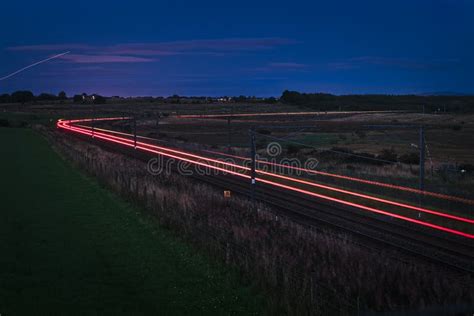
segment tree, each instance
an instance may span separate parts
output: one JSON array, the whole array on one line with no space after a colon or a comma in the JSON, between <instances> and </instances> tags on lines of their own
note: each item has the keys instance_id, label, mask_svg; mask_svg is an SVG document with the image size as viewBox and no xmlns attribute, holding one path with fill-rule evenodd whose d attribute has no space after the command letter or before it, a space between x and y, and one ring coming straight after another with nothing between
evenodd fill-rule
<instances>
[{"instance_id":1,"label":"tree","mask_svg":"<svg viewBox=\"0 0 474 316\"><path fill-rule=\"evenodd\" d=\"M95 104L105 104L106 102L106 101L105 97L98 95L94 95L93 102Z\"/></svg>"},{"instance_id":2,"label":"tree","mask_svg":"<svg viewBox=\"0 0 474 316\"><path fill-rule=\"evenodd\" d=\"M172 96L167 98L168 101L173 104L178 104L180 103L180 99L179 95L175 94L173 95Z\"/></svg>"},{"instance_id":3,"label":"tree","mask_svg":"<svg viewBox=\"0 0 474 316\"><path fill-rule=\"evenodd\" d=\"M73 102L76 103L82 103L83 101L83 97L84 96L80 95L77 94L73 96Z\"/></svg>"},{"instance_id":4,"label":"tree","mask_svg":"<svg viewBox=\"0 0 474 316\"><path fill-rule=\"evenodd\" d=\"M60 91L62 92L59 92L58 97L59 100L66 100L67 98L67 96L65 92L64 91Z\"/></svg>"},{"instance_id":5,"label":"tree","mask_svg":"<svg viewBox=\"0 0 474 316\"><path fill-rule=\"evenodd\" d=\"M304 100L303 96L299 93L295 91L291 91L285 90L282 95L280 99L285 103L296 104L300 104L304 102Z\"/></svg>"},{"instance_id":6,"label":"tree","mask_svg":"<svg viewBox=\"0 0 474 316\"><path fill-rule=\"evenodd\" d=\"M274 97L271 97L264 99L264 102L268 103L273 104L277 103L277 99Z\"/></svg>"},{"instance_id":7,"label":"tree","mask_svg":"<svg viewBox=\"0 0 474 316\"><path fill-rule=\"evenodd\" d=\"M241 95L239 96L234 98L234 100L238 103L246 102L247 101L247 97L243 95Z\"/></svg>"},{"instance_id":8,"label":"tree","mask_svg":"<svg viewBox=\"0 0 474 316\"><path fill-rule=\"evenodd\" d=\"M52 94L44 93L40 93L42 94L38 95L36 99L42 101L48 101L55 100L56 98L56 96Z\"/></svg>"},{"instance_id":9,"label":"tree","mask_svg":"<svg viewBox=\"0 0 474 316\"><path fill-rule=\"evenodd\" d=\"M16 103L20 103L24 104L24 103L33 101L34 100L34 96L32 92L30 91L17 91L13 93L12 92L11 98L12 102Z\"/></svg>"},{"instance_id":10,"label":"tree","mask_svg":"<svg viewBox=\"0 0 474 316\"><path fill-rule=\"evenodd\" d=\"M3 94L1 95L0 96L0 103L7 103L11 102L11 98L9 94Z\"/></svg>"}]
</instances>

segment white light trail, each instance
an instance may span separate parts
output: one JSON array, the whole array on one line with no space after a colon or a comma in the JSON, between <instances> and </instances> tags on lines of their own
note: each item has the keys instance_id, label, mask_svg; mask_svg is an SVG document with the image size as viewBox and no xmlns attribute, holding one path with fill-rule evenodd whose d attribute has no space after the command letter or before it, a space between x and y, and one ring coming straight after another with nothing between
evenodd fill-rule
<instances>
[{"instance_id":1,"label":"white light trail","mask_svg":"<svg viewBox=\"0 0 474 316\"><path fill-rule=\"evenodd\" d=\"M13 76L30 68L48 61L54 59L58 58L71 52L67 51L67 52L61 53L48 58L37 62L22 68L12 73L0 78L0 81L4 80Z\"/></svg>"}]
</instances>

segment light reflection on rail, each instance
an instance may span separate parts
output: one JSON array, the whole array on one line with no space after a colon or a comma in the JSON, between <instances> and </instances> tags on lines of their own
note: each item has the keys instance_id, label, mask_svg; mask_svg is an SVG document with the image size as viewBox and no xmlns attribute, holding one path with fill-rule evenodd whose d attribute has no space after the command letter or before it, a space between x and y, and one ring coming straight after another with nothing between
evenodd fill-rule
<instances>
[{"instance_id":1,"label":"light reflection on rail","mask_svg":"<svg viewBox=\"0 0 474 316\"><path fill-rule=\"evenodd\" d=\"M353 196L403 208L470 224L474 224L474 220L463 217L397 202L368 195L303 180L278 174L260 170L256 170L256 173L267 177L256 177L256 181L287 190L299 193L370 212L388 216L437 230L471 239L474 239L474 235L469 233L419 220L377 208L371 207L346 200L305 190L286 183L289 181ZM248 172L250 168L243 166L175 149L137 141L135 149L143 151L162 155L166 157L188 162L189 163L224 172L244 178L250 179ZM109 134L122 134L129 137L134 135L109 130L82 126L74 126L74 124L103 120L102 121L129 119L125 117L112 117L114 118L59 120L56 127L89 136L93 136L99 139L129 147L134 147L135 143L133 139L111 135ZM268 177L271 177L283 180L282 182L269 180ZM244 157L235 156L244 159Z\"/></svg>"}]
</instances>

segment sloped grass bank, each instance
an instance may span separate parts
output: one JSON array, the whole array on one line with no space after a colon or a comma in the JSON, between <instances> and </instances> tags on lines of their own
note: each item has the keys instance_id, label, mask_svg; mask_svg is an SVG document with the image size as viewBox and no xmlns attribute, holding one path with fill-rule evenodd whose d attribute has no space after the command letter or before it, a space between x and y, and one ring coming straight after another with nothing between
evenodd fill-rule
<instances>
[{"instance_id":1,"label":"sloped grass bank","mask_svg":"<svg viewBox=\"0 0 474 316\"><path fill-rule=\"evenodd\" d=\"M29 129L0 128L1 157L0 169L1 179L0 190L2 198L0 212L0 313L6 315L33 313L97 313L224 314L259 314L263 305L263 299L250 288L242 284L235 273L224 268L197 253L163 229L155 222L78 172L51 150L46 141Z\"/></svg>"}]
</instances>

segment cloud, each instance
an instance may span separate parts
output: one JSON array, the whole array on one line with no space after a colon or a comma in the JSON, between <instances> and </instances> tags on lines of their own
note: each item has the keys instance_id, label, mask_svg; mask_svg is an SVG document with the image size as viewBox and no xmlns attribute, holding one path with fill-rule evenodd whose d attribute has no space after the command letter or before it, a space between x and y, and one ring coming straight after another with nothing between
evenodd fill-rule
<instances>
[{"instance_id":1,"label":"cloud","mask_svg":"<svg viewBox=\"0 0 474 316\"><path fill-rule=\"evenodd\" d=\"M230 52L252 51L275 48L279 46L297 43L293 40L282 38L230 38L227 39L191 40L163 42L139 43L126 43L110 45L69 44L53 44L33 45L8 47L7 50L16 51L50 51L67 49L77 53L99 55L121 55L144 56L168 56L184 54L220 54Z\"/></svg>"},{"instance_id":2,"label":"cloud","mask_svg":"<svg viewBox=\"0 0 474 316\"><path fill-rule=\"evenodd\" d=\"M130 63L147 62L151 62L156 61L155 59L139 57L130 56L110 55L91 55L73 54L69 54L59 57L62 59L70 62L87 64L94 63L92 64L99 63Z\"/></svg>"},{"instance_id":3,"label":"cloud","mask_svg":"<svg viewBox=\"0 0 474 316\"><path fill-rule=\"evenodd\" d=\"M330 69L337 70L357 69L368 66L385 67L409 69L442 69L459 63L459 59L423 59L423 60L411 58L393 58L373 56L359 56L335 62L328 63L327 65Z\"/></svg>"},{"instance_id":4,"label":"cloud","mask_svg":"<svg viewBox=\"0 0 474 316\"><path fill-rule=\"evenodd\" d=\"M307 64L292 62L270 62L263 66L252 69L250 70L252 71L263 72L287 72L291 71L296 72L303 72L308 71L308 70L311 66Z\"/></svg>"},{"instance_id":5,"label":"cloud","mask_svg":"<svg viewBox=\"0 0 474 316\"><path fill-rule=\"evenodd\" d=\"M179 55L200 55L223 56L236 53L256 51L276 48L280 46L292 44L297 42L292 40L283 38L225 38L223 39L193 40L162 42L140 43L125 43L109 45L95 45L75 43L67 44L47 44L16 46L8 47L6 50L20 52L39 52L65 50L70 50L72 53L60 59L73 63L86 64L115 63L133 63L154 62L160 60L155 57L165 57ZM280 65L276 64L272 67L297 67L297 65L283 64Z\"/></svg>"},{"instance_id":6,"label":"cloud","mask_svg":"<svg viewBox=\"0 0 474 316\"><path fill-rule=\"evenodd\" d=\"M307 64L298 63L290 62L275 62L273 63L269 63L269 65L268 66L272 68L287 69L305 69L309 67Z\"/></svg>"},{"instance_id":7,"label":"cloud","mask_svg":"<svg viewBox=\"0 0 474 316\"><path fill-rule=\"evenodd\" d=\"M126 52L130 54L159 55L166 54L197 53L201 53L205 52L210 53L214 52L235 51L257 50L274 48L278 46L287 45L295 42L291 40L282 38L232 38L230 39L191 40L183 41L162 42L154 43L141 43L121 44L107 47L106 49L115 52Z\"/></svg>"},{"instance_id":8,"label":"cloud","mask_svg":"<svg viewBox=\"0 0 474 316\"><path fill-rule=\"evenodd\" d=\"M43 45L33 45L17 46L7 47L6 49L10 51L46 51L67 50L83 50L92 49L93 47L89 45L83 44L45 44Z\"/></svg>"}]
</instances>

